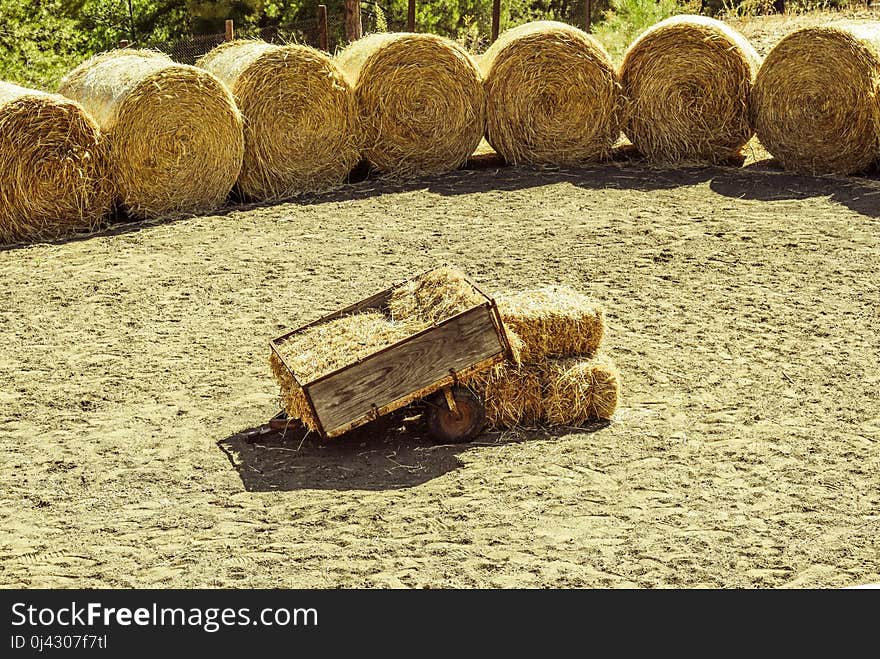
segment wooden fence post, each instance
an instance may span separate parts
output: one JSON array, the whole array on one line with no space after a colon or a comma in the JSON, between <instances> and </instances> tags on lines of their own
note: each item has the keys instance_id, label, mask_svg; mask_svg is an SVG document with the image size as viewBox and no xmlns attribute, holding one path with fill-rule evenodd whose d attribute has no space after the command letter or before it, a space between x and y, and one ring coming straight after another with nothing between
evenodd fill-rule
<instances>
[{"instance_id":1,"label":"wooden fence post","mask_svg":"<svg viewBox=\"0 0 880 659\"><path fill-rule=\"evenodd\" d=\"M415 18L416 4L415 0L408 0L407 28L407 32L415 32Z\"/></svg>"},{"instance_id":2,"label":"wooden fence post","mask_svg":"<svg viewBox=\"0 0 880 659\"><path fill-rule=\"evenodd\" d=\"M323 4L319 4L317 10L318 27L319 37L319 46L321 50L328 51L328 28L327 7Z\"/></svg>"},{"instance_id":3,"label":"wooden fence post","mask_svg":"<svg viewBox=\"0 0 880 659\"><path fill-rule=\"evenodd\" d=\"M345 22L345 26L346 38L350 41L354 41L362 37L362 27L360 9L360 4L359 0L344 0Z\"/></svg>"},{"instance_id":4,"label":"wooden fence post","mask_svg":"<svg viewBox=\"0 0 880 659\"><path fill-rule=\"evenodd\" d=\"M125 39L121 39L118 43L118 47L119 49L123 49L128 48L130 44L129 40Z\"/></svg>"},{"instance_id":5,"label":"wooden fence post","mask_svg":"<svg viewBox=\"0 0 880 659\"><path fill-rule=\"evenodd\" d=\"M591 20L592 4L592 0L585 0L586 7L585 14L585 31L590 34L591 31Z\"/></svg>"},{"instance_id":6,"label":"wooden fence post","mask_svg":"<svg viewBox=\"0 0 880 659\"><path fill-rule=\"evenodd\" d=\"M234 21L231 19L227 19L225 22L225 41L229 42L234 40Z\"/></svg>"},{"instance_id":7,"label":"wooden fence post","mask_svg":"<svg viewBox=\"0 0 880 659\"><path fill-rule=\"evenodd\" d=\"M500 0L493 0L492 11L491 42L494 42L498 38L500 26Z\"/></svg>"}]
</instances>

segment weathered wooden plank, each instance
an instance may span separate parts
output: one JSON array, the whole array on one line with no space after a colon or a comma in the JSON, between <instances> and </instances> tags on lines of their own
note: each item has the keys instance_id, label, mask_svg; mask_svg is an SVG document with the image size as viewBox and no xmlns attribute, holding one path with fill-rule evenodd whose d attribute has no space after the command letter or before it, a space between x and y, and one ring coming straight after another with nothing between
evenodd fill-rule
<instances>
[{"instance_id":1,"label":"weathered wooden plank","mask_svg":"<svg viewBox=\"0 0 880 659\"><path fill-rule=\"evenodd\" d=\"M380 408L415 391L422 389L449 375L450 370L459 371L504 350L492 319L490 310L485 306L480 306L438 326L404 341L394 348L371 355L360 362L307 386L322 426L329 432L371 412L373 407Z\"/></svg>"},{"instance_id":2,"label":"weathered wooden plank","mask_svg":"<svg viewBox=\"0 0 880 659\"><path fill-rule=\"evenodd\" d=\"M458 382L466 380L473 375L484 371L505 360L505 356L502 352L476 363L470 367L441 379L433 383L428 387L416 391L372 411L368 414L356 419L345 425L338 426L326 434L327 439L339 436L372 420L377 416L384 416L446 387L454 386Z\"/></svg>"}]
</instances>

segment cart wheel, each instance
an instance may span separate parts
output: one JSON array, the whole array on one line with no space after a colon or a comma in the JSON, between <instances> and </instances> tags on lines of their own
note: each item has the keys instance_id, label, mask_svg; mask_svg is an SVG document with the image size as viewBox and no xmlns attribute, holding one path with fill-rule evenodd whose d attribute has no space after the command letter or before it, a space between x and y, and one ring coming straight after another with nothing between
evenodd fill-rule
<instances>
[{"instance_id":1,"label":"cart wheel","mask_svg":"<svg viewBox=\"0 0 880 659\"><path fill-rule=\"evenodd\" d=\"M485 408L481 400L468 389L455 386L450 393L455 405L455 412L451 410L445 392L438 394L427 408L427 424L430 435L437 441L441 443L463 443L471 439L481 431L485 423L486 417Z\"/></svg>"}]
</instances>

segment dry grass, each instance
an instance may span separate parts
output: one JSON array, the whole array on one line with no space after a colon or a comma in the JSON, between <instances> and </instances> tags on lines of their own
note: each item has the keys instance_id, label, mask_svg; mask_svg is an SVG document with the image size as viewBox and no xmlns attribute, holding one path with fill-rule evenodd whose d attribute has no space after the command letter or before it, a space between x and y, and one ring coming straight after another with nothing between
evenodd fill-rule
<instances>
[{"instance_id":1,"label":"dry grass","mask_svg":"<svg viewBox=\"0 0 880 659\"><path fill-rule=\"evenodd\" d=\"M313 326L292 336L278 346L288 365L301 383L305 384L342 367L356 362L424 328L424 323L391 320L383 311L370 311L351 315Z\"/></svg>"},{"instance_id":2,"label":"dry grass","mask_svg":"<svg viewBox=\"0 0 880 659\"><path fill-rule=\"evenodd\" d=\"M456 169L473 153L485 131L485 111L484 92L479 72L471 56L455 42L435 35L399 33L372 34L352 43L337 56L337 63L353 87L364 137L364 156L377 170L396 177L410 177L434 174Z\"/></svg>"},{"instance_id":3,"label":"dry grass","mask_svg":"<svg viewBox=\"0 0 880 659\"><path fill-rule=\"evenodd\" d=\"M393 321L379 310L347 316L311 327L292 336L276 347L296 377L296 381L273 350L270 356L270 367L281 388L281 403L289 417L299 419L308 427L316 431L319 427L301 386L342 367L356 362L409 336L424 327L413 323Z\"/></svg>"},{"instance_id":4,"label":"dry grass","mask_svg":"<svg viewBox=\"0 0 880 659\"><path fill-rule=\"evenodd\" d=\"M452 267L444 266L432 270L402 285L395 290L389 302L389 312L392 318L398 321L423 323L427 327L485 302L485 298L479 294L467 280L465 274Z\"/></svg>"},{"instance_id":5,"label":"dry grass","mask_svg":"<svg viewBox=\"0 0 880 659\"><path fill-rule=\"evenodd\" d=\"M578 355L593 355L598 349L604 335L604 310L588 297L568 287L562 286L552 286L512 293L498 292L494 296L505 324L520 341L519 355L522 362L527 363L539 362L548 358Z\"/></svg>"},{"instance_id":6,"label":"dry grass","mask_svg":"<svg viewBox=\"0 0 880 659\"><path fill-rule=\"evenodd\" d=\"M751 101L752 115L759 139L786 169L807 174L848 174L867 169L879 156L880 110L877 93L880 82L880 23L837 23L823 26L801 29L784 38L768 55L757 77Z\"/></svg>"},{"instance_id":7,"label":"dry grass","mask_svg":"<svg viewBox=\"0 0 880 659\"><path fill-rule=\"evenodd\" d=\"M112 190L106 174L106 159L98 125L77 103L59 96L0 82L0 244L58 238L79 231L96 230L103 222L112 202Z\"/></svg>"},{"instance_id":8,"label":"dry grass","mask_svg":"<svg viewBox=\"0 0 880 659\"><path fill-rule=\"evenodd\" d=\"M275 201L304 193L322 191L342 183L360 159L360 140L353 94L348 84L332 59L325 53L304 45L272 45L259 41L235 41L217 47L199 60L198 65L215 75L230 88L245 119L245 153L238 186L243 196L260 201Z\"/></svg>"},{"instance_id":9,"label":"dry grass","mask_svg":"<svg viewBox=\"0 0 880 659\"><path fill-rule=\"evenodd\" d=\"M748 108L750 92L759 64L759 56L743 36L720 21L700 16L675 16L650 27L627 50L620 68L620 77L625 99L624 132L639 151L650 159L661 162L691 161L720 162L737 155L753 134Z\"/></svg>"},{"instance_id":10,"label":"dry grass","mask_svg":"<svg viewBox=\"0 0 880 659\"><path fill-rule=\"evenodd\" d=\"M484 76L487 102L487 140L510 164L531 163L570 165L608 158L620 132L620 86L609 55L593 37L574 27L553 21L540 21L519 26L504 33L478 61Z\"/></svg>"},{"instance_id":11,"label":"dry grass","mask_svg":"<svg viewBox=\"0 0 880 659\"><path fill-rule=\"evenodd\" d=\"M96 56L76 68L61 82L61 93L77 101L91 113L107 136L111 154L112 173L120 201L133 218L150 218L209 211L223 203L239 175L244 149L242 118L229 91L216 77L199 68L177 64L164 55L149 51L119 50Z\"/></svg>"}]
</instances>

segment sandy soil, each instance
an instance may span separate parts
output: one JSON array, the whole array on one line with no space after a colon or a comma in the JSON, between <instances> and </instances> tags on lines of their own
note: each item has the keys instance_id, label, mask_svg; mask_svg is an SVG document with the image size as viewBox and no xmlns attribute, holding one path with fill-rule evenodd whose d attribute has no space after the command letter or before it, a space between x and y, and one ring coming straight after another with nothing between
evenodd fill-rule
<instances>
[{"instance_id":1,"label":"sandy soil","mask_svg":"<svg viewBox=\"0 0 880 659\"><path fill-rule=\"evenodd\" d=\"M659 170L626 161L584 170L483 169L403 186L372 181L307 201L117 230L86 239L0 251L0 585L29 587L354 586L840 586L880 581L880 301L880 183L875 179L816 179L791 176L765 167ZM398 418L327 446L311 437L269 435L248 443L239 432L263 423L278 410L266 360L270 337L444 260L457 263L488 289L559 282L582 288L607 305L608 343L624 376L624 404L611 425L486 435L471 445L436 447Z\"/></svg>"},{"instance_id":2,"label":"sandy soil","mask_svg":"<svg viewBox=\"0 0 880 659\"><path fill-rule=\"evenodd\" d=\"M746 36L761 56L766 56L779 40L791 32L807 27L838 21L852 20L857 21L877 21L880 17L880 6L846 8L839 10L817 11L805 13L792 13L761 16L725 17L726 22Z\"/></svg>"}]
</instances>

